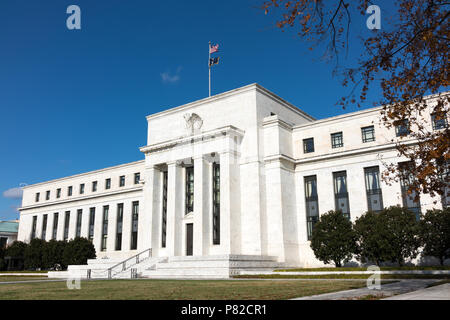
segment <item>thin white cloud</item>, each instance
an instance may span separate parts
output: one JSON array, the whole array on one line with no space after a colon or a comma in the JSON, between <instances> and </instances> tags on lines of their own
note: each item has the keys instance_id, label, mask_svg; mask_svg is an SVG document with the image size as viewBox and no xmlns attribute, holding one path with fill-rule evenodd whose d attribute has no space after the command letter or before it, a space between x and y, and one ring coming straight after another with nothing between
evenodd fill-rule
<instances>
[{"instance_id":1,"label":"thin white cloud","mask_svg":"<svg viewBox=\"0 0 450 320\"><path fill-rule=\"evenodd\" d=\"M23 194L23 190L20 188L12 188L3 192L3 197L11 199L21 199Z\"/></svg>"},{"instance_id":2,"label":"thin white cloud","mask_svg":"<svg viewBox=\"0 0 450 320\"><path fill-rule=\"evenodd\" d=\"M182 67L178 67L175 74L171 74L169 71L160 74L162 82L165 83L175 83L179 81L180 79L180 73L182 69Z\"/></svg>"}]
</instances>

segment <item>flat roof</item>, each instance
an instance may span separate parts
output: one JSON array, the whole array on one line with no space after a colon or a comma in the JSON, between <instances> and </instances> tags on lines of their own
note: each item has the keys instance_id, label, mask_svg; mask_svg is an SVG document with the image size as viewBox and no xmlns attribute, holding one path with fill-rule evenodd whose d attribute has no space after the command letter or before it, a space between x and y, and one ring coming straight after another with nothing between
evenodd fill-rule
<instances>
[{"instance_id":1,"label":"flat roof","mask_svg":"<svg viewBox=\"0 0 450 320\"><path fill-rule=\"evenodd\" d=\"M255 90L262 93L283 105L287 108L313 121L317 119L282 98L274 93L263 87L257 83L253 83L248 85L227 91L216 95L191 102L175 107L164 110L147 116L147 120L158 117L175 112L205 104L225 98L252 90Z\"/></svg>"},{"instance_id":2,"label":"flat roof","mask_svg":"<svg viewBox=\"0 0 450 320\"><path fill-rule=\"evenodd\" d=\"M19 223L15 221L0 221L0 233L4 232L5 233L17 233L18 231Z\"/></svg>"}]
</instances>

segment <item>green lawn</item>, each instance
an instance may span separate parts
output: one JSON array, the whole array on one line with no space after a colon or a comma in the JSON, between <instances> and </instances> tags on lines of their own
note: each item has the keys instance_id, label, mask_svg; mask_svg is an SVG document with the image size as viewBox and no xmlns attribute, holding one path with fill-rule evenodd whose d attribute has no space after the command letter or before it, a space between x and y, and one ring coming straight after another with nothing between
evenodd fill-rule
<instances>
[{"instance_id":1,"label":"green lawn","mask_svg":"<svg viewBox=\"0 0 450 320\"><path fill-rule=\"evenodd\" d=\"M50 300L55 299L88 299L92 300L97 299L155 299L166 300L179 299L183 300L210 299L226 300L241 299L285 299L364 287L367 283L363 281L312 281L290 280L265 281L257 280L252 281L228 280L211 281L207 280L146 280L116 280L82 281L80 290L68 290L65 282L30 283L12 284L0 284L0 299L6 300L17 299L25 300L38 299Z\"/></svg>"},{"instance_id":2,"label":"green lawn","mask_svg":"<svg viewBox=\"0 0 450 320\"><path fill-rule=\"evenodd\" d=\"M244 275L234 276L234 278L249 279L367 279L372 274L336 274L314 275L300 275L278 274L263 274L261 275ZM450 279L450 275L435 275L429 274L424 275L410 274L380 274L380 279Z\"/></svg>"},{"instance_id":3,"label":"green lawn","mask_svg":"<svg viewBox=\"0 0 450 320\"><path fill-rule=\"evenodd\" d=\"M6 273L48 273L48 271L46 270L36 271L23 270L19 271L0 271L0 277L1 275L1 274Z\"/></svg>"},{"instance_id":4,"label":"green lawn","mask_svg":"<svg viewBox=\"0 0 450 320\"><path fill-rule=\"evenodd\" d=\"M48 277L38 276L0 276L0 283L3 282L18 281L37 280L48 280Z\"/></svg>"},{"instance_id":5,"label":"green lawn","mask_svg":"<svg viewBox=\"0 0 450 320\"><path fill-rule=\"evenodd\" d=\"M300 268L284 269L280 269L274 270L277 272L310 272L325 271L323 272L330 271L367 271L367 267L325 267L321 268ZM417 270L450 270L450 266L404 266L402 267L380 267L380 271L391 271L400 270L404 271Z\"/></svg>"}]
</instances>

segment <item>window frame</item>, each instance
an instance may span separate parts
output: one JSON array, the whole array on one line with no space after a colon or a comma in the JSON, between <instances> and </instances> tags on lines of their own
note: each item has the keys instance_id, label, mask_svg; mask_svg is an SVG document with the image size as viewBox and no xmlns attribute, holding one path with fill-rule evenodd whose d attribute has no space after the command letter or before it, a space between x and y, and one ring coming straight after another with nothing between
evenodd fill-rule
<instances>
[{"instance_id":1,"label":"window frame","mask_svg":"<svg viewBox=\"0 0 450 320\"><path fill-rule=\"evenodd\" d=\"M312 175L308 176L305 176L304 179L305 204L306 219L307 227L307 240L310 241L312 237L312 233L315 225L319 220L320 215L319 206L317 187L317 175ZM307 183L311 181L312 182L314 181L316 186L315 190L315 194L309 196L307 193ZM309 203L315 203L317 210L317 215L311 214ZM312 190L314 190L312 186Z\"/></svg>"},{"instance_id":2,"label":"window frame","mask_svg":"<svg viewBox=\"0 0 450 320\"><path fill-rule=\"evenodd\" d=\"M106 178L105 181L105 190L107 190L111 189L111 178Z\"/></svg>"},{"instance_id":3,"label":"window frame","mask_svg":"<svg viewBox=\"0 0 450 320\"><path fill-rule=\"evenodd\" d=\"M213 162L212 167L212 195L213 219L212 224L213 230L213 245L220 245L220 163Z\"/></svg>"},{"instance_id":4,"label":"window frame","mask_svg":"<svg viewBox=\"0 0 450 320\"><path fill-rule=\"evenodd\" d=\"M331 141L331 145L333 149L337 148L341 148L344 146L343 137L343 132L342 131L340 132L331 133L330 135Z\"/></svg>"},{"instance_id":5,"label":"window frame","mask_svg":"<svg viewBox=\"0 0 450 320\"><path fill-rule=\"evenodd\" d=\"M439 130L448 128L448 123L447 114L445 111L443 118L438 120L435 119L436 115L436 112L430 113L432 125L433 130ZM443 124L438 126L436 124L441 121L443 121Z\"/></svg>"},{"instance_id":6,"label":"window frame","mask_svg":"<svg viewBox=\"0 0 450 320\"><path fill-rule=\"evenodd\" d=\"M396 137L405 137L409 135L410 133L410 124L408 119L403 119L396 125L395 126ZM404 131L400 130L400 128L405 128Z\"/></svg>"},{"instance_id":7,"label":"window frame","mask_svg":"<svg viewBox=\"0 0 450 320\"><path fill-rule=\"evenodd\" d=\"M375 129L374 125L370 125L372 126L366 126L361 128L362 141L363 143L367 143L376 141L375 133ZM372 134L372 136L370 139L366 136L368 136L369 129Z\"/></svg>"},{"instance_id":8,"label":"window frame","mask_svg":"<svg viewBox=\"0 0 450 320\"><path fill-rule=\"evenodd\" d=\"M314 153L315 151L314 138L305 138L307 139L303 139L303 153L305 154L310 153ZM308 149L308 147L311 147L312 145L312 150Z\"/></svg>"},{"instance_id":9,"label":"window frame","mask_svg":"<svg viewBox=\"0 0 450 320\"><path fill-rule=\"evenodd\" d=\"M168 171L163 171L162 176L163 174L162 181L162 210L161 231L161 246L162 248L166 248L167 242L167 209L168 197L167 199L168 191Z\"/></svg>"},{"instance_id":10,"label":"window frame","mask_svg":"<svg viewBox=\"0 0 450 320\"><path fill-rule=\"evenodd\" d=\"M194 192L195 188L194 183L195 178L194 177L194 167L190 166L185 168L185 215L189 214L189 213L194 211Z\"/></svg>"}]
</instances>

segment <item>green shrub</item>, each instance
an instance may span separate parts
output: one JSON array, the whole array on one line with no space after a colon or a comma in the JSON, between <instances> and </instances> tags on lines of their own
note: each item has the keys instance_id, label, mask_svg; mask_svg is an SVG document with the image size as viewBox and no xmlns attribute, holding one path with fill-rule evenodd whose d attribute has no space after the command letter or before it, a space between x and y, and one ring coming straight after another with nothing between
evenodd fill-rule
<instances>
[{"instance_id":1,"label":"green shrub","mask_svg":"<svg viewBox=\"0 0 450 320\"><path fill-rule=\"evenodd\" d=\"M65 248L67 245L67 241L61 241L51 240L46 242L43 249L43 258L42 256L44 268L52 270L65 269L66 266L63 262L63 255Z\"/></svg>"},{"instance_id":2,"label":"green shrub","mask_svg":"<svg viewBox=\"0 0 450 320\"><path fill-rule=\"evenodd\" d=\"M312 234L311 247L316 257L320 260L327 264L332 261L336 267L341 267L342 263L348 262L352 257L356 249L356 235L352 227L352 223L345 217L343 215L341 211L330 211L320 216L319 220L315 225Z\"/></svg>"},{"instance_id":3,"label":"green shrub","mask_svg":"<svg viewBox=\"0 0 450 320\"><path fill-rule=\"evenodd\" d=\"M388 246L388 240L382 235L384 231L384 227L378 213L370 211L364 214L355 221L354 228L357 237L358 255L358 260L364 263L373 262L380 266L386 259L384 252L386 252L384 248Z\"/></svg>"},{"instance_id":4,"label":"green shrub","mask_svg":"<svg viewBox=\"0 0 450 320\"><path fill-rule=\"evenodd\" d=\"M6 268L6 264L4 260L5 252L6 251L5 248L1 247L0 248L0 271L2 271Z\"/></svg>"},{"instance_id":5,"label":"green shrub","mask_svg":"<svg viewBox=\"0 0 450 320\"><path fill-rule=\"evenodd\" d=\"M25 255L25 251L28 246L29 245L24 242L19 241L15 241L9 246L8 246L5 253L5 257L20 258L22 258L23 259Z\"/></svg>"},{"instance_id":6,"label":"green shrub","mask_svg":"<svg viewBox=\"0 0 450 320\"><path fill-rule=\"evenodd\" d=\"M423 246L423 250L422 254L425 256L433 256L438 258L441 265L444 265L444 260L450 257L450 207L443 210L428 210L422 218L420 222L420 235L421 243Z\"/></svg>"},{"instance_id":7,"label":"green shrub","mask_svg":"<svg viewBox=\"0 0 450 320\"><path fill-rule=\"evenodd\" d=\"M83 265L87 264L87 260L96 258L95 248L91 241L85 238L80 238L78 237L69 241L66 245L63 254L63 262L65 266L72 265Z\"/></svg>"},{"instance_id":8,"label":"green shrub","mask_svg":"<svg viewBox=\"0 0 450 320\"><path fill-rule=\"evenodd\" d=\"M380 213L368 212L355 221L355 229L358 240L358 247L359 259L363 262L373 261L378 265L386 261L397 262L400 266L404 265L406 259L414 258L417 254L420 244L418 224L413 213L404 208L395 206L383 209Z\"/></svg>"},{"instance_id":9,"label":"green shrub","mask_svg":"<svg viewBox=\"0 0 450 320\"><path fill-rule=\"evenodd\" d=\"M25 269L29 270L44 269L45 267L43 263L43 255L44 247L46 242L45 241L41 239L36 238L32 240L31 240L29 245L26 248L24 254L24 259Z\"/></svg>"}]
</instances>

